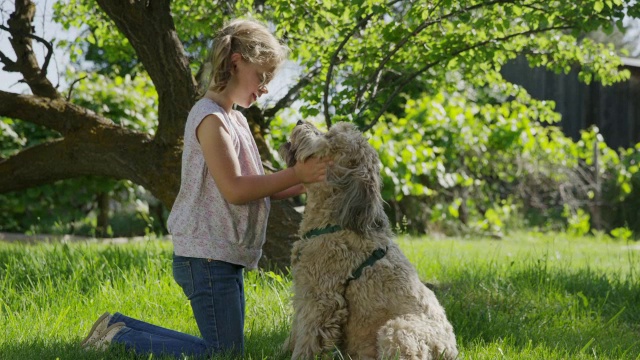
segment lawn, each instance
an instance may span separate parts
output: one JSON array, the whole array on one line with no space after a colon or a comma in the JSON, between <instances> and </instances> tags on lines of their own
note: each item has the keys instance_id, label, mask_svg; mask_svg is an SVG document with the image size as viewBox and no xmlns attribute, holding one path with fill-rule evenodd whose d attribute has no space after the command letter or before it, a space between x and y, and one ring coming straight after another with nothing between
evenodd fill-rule
<instances>
[{"instance_id":1,"label":"lawn","mask_svg":"<svg viewBox=\"0 0 640 360\"><path fill-rule=\"evenodd\" d=\"M605 238L576 238L561 234L518 233L502 240L486 239L441 239L401 237L398 242L425 281L432 284L455 329L462 359L640 359L640 245ZM96 318L105 311L116 311L173 329L194 334L198 333L187 301L171 275L171 243L160 239L117 245L92 242L27 245L0 242L0 350L0 359L149 359L114 349L104 353L83 351L78 345ZM291 312L289 297L290 277L269 272L255 271L246 273L247 310L246 333L247 359L287 358L278 350L288 331Z\"/></svg>"}]
</instances>

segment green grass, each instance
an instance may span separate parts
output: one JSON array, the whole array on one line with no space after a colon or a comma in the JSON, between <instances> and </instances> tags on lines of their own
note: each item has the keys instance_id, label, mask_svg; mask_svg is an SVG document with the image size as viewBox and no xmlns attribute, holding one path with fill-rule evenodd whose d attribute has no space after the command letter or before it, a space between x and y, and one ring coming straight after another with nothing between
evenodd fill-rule
<instances>
[{"instance_id":1,"label":"green grass","mask_svg":"<svg viewBox=\"0 0 640 360\"><path fill-rule=\"evenodd\" d=\"M399 238L399 243L424 280L435 285L435 291L454 326L462 359L640 359L640 246L601 238L569 238L562 234L542 235L529 233L516 235L504 240ZM105 311L117 311L149 322L196 335L198 331L187 300L171 276L171 243L154 240L120 245L89 243L24 245L0 243L0 359L148 359L148 356L136 356L117 348L104 352L84 352L78 345L96 318ZM287 358L278 351L289 329L291 310L289 300L290 278L267 272L256 271L246 273L247 314L246 333L247 359Z\"/></svg>"}]
</instances>

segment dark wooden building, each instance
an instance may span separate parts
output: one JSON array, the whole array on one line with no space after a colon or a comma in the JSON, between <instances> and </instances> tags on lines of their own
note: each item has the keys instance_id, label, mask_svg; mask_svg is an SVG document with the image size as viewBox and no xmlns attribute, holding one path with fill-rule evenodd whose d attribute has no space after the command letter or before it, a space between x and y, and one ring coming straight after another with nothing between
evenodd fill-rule
<instances>
[{"instance_id":1,"label":"dark wooden building","mask_svg":"<svg viewBox=\"0 0 640 360\"><path fill-rule=\"evenodd\" d=\"M594 81L587 85L578 81L578 71L574 70L567 74L557 74L543 68L530 68L525 58L521 57L504 66L501 72L504 78L513 83L523 86L534 98L542 100L552 100L556 102L556 111L563 115L560 125L567 136L578 139L580 130L588 128L593 125L597 126L609 147L615 148L624 147L631 147L640 142L640 59L623 58L624 67L631 72L631 78L624 82L606 86Z\"/></svg>"}]
</instances>

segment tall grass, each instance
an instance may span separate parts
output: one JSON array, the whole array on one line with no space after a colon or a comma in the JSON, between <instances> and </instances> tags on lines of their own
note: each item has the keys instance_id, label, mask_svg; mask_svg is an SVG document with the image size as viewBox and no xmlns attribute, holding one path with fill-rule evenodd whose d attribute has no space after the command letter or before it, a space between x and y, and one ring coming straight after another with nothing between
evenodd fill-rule
<instances>
[{"instance_id":1,"label":"tall grass","mask_svg":"<svg viewBox=\"0 0 640 360\"><path fill-rule=\"evenodd\" d=\"M399 238L398 242L418 270L423 280L432 284L455 329L463 359L640 359L640 248L603 238L568 238L561 234L539 235L528 233L499 241L487 239L459 239ZM105 311L117 311L162 326L196 335L198 331L187 300L171 275L171 243L154 240L120 245L89 243L23 245L0 243L0 359L149 359L115 348L105 352L86 352L78 345L96 318ZM290 277L263 271L246 272L247 317L246 322L246 359L286 359L279 349L287 334L291 313L289 298Z\"/></svg>"}]
</instances>

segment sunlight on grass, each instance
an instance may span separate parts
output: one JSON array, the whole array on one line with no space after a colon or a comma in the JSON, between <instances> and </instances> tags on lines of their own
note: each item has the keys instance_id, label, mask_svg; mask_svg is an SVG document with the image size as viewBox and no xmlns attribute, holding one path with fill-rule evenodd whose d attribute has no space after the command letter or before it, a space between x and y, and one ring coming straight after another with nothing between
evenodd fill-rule
<instances>
[{"instance_id":1,"label":"sunlight on grass","mask_svg":"<svg viewBox=\"0 0 640 360\"><path fill-rule=\"evenodd\" d=\"M603 238L570 238L563 234L543 234L521 233L502 240L482 239L438 239L401 237L398 242L425 282L434 288L456 331L462 359L640 359L640 282L638 278L640 250L625 243ZM0 340L0 359L95 359L112 358L136 359L134 355L115 348L106 353L82 351L78 345L96 318L105 311L117 311L161 326L196 335L198 331L187 300L171 275L171 242L153 240L144 242L116 245L89 243L24 245L0 243L0 327L4 330ZM245 274L247 302L246 332L247 359L286 359L279 349L287 334L291 315L290 298L291 277L270 272L254 271Z\"/></svg>"}]
</instances>

